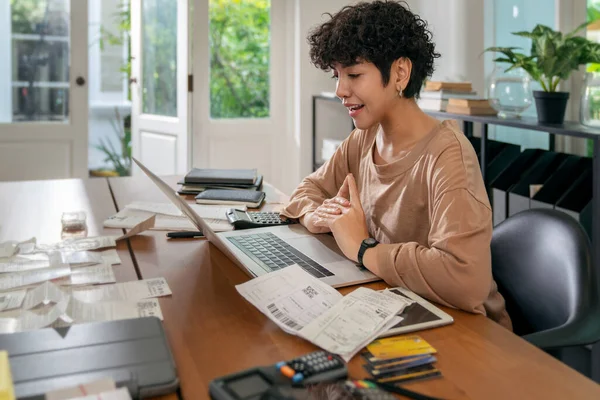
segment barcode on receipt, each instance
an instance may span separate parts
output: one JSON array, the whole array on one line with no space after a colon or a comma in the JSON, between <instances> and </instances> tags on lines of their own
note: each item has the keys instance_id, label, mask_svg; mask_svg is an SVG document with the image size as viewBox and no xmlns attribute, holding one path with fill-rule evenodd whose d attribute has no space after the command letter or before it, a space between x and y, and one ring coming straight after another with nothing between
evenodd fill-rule
<instances>
[{"instance_id":1,"label":"barcode on receipt","mask_svg":"<svg viewBox=\"0 0 600 400\"><path fill-rule=\"evenodd\" d=\"M281 322L287 326L294 329L298 330L303 327L302 326L289 318L282 312L279 310L275 304L271 304L267 306L267 308L272 315Z\"/></svg>"}]
</instances>

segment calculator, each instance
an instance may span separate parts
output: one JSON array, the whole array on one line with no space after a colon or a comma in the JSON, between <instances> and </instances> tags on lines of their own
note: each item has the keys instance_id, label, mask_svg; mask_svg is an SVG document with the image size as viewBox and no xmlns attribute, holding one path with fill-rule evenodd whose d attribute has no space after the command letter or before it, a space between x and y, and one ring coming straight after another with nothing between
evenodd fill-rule
<instances>
[{"instance_id":1,"label":"calculator","mask_svg":"<svg viewBox=\"0 0 600 400\"><path fill-rule=\"evenodd\" d=\"M308 399L306 389L311 386L330 383L335 384L346 379L348 374L346 362L337 355L324 351L317 351L294 359L263 367L257 367L214 379L209 385L209 393L211 398L215 400L248 400L271 399Z\"/></svg>"},{"instance_id":2,"label":"calculator","mask_svg":"<svg viewBox=\"0 0 600 400\"><path fill-rule=\"evenodd\" d=\"M288 225L294 223L294 221L282 219L279 212L249 212L233 208L231 208L226 211L227 220L233 225L236 230L274 226L283 225Z\"/></svg>"}]
</instances>

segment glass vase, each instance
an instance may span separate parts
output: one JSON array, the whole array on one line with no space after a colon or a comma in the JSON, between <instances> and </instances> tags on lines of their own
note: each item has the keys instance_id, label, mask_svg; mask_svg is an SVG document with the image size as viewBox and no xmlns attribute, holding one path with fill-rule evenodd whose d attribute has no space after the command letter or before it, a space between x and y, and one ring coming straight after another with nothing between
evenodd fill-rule
<instances>
[{"instance_id":1,"label":"glass vase","mask_svg":"<svg viewBox=\"0 0 600 400\"><path fill-rule=\"evenodd\" d=\"M490 104L498 113L498 118L519 118L522 113L532 105L532 99L529 74L521 68L516 68L509 70L510 65L496 65L496 66L490 78L488 89L488 96Z\"/></svg>"},{"instance_id":2,"label":"glass vase","mask_svg":"<svg viewBox=\"0 0 600 400\"><path fill-rule=\"evenodd\" d=\"M580 123L587 126L594 127L600 127L600 73L594 72L589 72L585 74L584 83L582 89L582 93L580 107Z\"/></svg>"}]
</instances>

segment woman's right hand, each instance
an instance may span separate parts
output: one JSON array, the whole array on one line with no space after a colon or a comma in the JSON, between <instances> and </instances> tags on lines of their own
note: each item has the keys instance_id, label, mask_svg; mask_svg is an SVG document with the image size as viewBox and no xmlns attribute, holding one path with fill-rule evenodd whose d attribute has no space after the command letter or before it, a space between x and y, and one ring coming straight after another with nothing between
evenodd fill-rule
<instances>
[{"instance_id":1,"label":"woman's right hand","mask_svg":"<svg viewBox=\"0 0 600 400\"><path fill-rule=\"evenodd\" d=\"M317 234L318 233L327 233L331 231L323 217L327 215L340 215L342 212L342 207L350 207L348 183L346 179L335 197L325 200L318 208L311 212L306 213L301 219L301 224L305 226L309 232Z\"/></svg>"}]
</instances>

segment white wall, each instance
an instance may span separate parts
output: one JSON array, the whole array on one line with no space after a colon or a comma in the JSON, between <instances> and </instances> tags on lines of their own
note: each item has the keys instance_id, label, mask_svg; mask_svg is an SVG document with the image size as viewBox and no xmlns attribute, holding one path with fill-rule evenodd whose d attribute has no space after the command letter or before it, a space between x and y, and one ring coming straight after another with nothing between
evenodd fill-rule
<instances>
[{"instance_id":1,"label":"white wall","mask_svg":"<svg viewBox=\"0 0 600 400\"><path fill-rule=\"evenodd\" d=\"M344 6L356 2L345 0L295 0L288 10L288 24L293 27L293 35L288 36L288 64L293 67L288 71L292 101L288 105L288 125L287 150L290 157L286 163L289 167L282 190L290 193L301 180L312 171L312 95L325 91L335 91L335 83L330 78L330 74L322 72L311 64L309 58L309 48L305 37L312 28L327 19L321 15L325 12L334 13ZM476 91L483 91L485 87L484 70L484 57L480 55L484 46L483 2L474 0L409 0L408 3L412 11L421 15L428 23L433 32L437 50L443 55L436 63L435 79L456 78L470 78ZM348 134L351 125L345 110L337 111L334 104L327 104L319 102L317 125L319 134L338 138Z\"/></svg>"},{"instance_id":2,"label":"white wall","mask_svg":"<svg viewBox=\"0 0 600 400\"><path fill-rule=\"evenodd\" d=\"M295 0L288 10L288 23L293 29L293 35L288 36L288 65L294 66L288 70L288 79L292 101L288 103L287 150L289 157L286 162L288 168L282 189L287 193L291 192L303 178L312 171L312 95L325 91L335 91L335 82L330 78L331 74L322 71L311 64L309 56L309 48L306 38L310 30L327 19L321 15L326 12L334 13L351 2L347 0ZM343 133L348 134L350 123L347 113L331 110L331 105L320 105L328 109L319 114L318 131L328 135L330 133L336 137L340 136L340 127L343 127Z\"/></svg>"},{"instance_id":3,"label":"white wall","mask_svg":"<svg viewBox=\"0 0 600 400\"><path fill-rule=\"evenodd\" d=\"M427 23L433 34L433 40L436 46L436 50L442 57L436 60L435 71L432 79L437 80L460 79L472 81L474 90L482 94L485 88L484 69L484 58L481 54L484 48L484 10L483 1L463 0L410 0L408 3L412 11L420 15Z\"/></svg>"}]
</instances>

